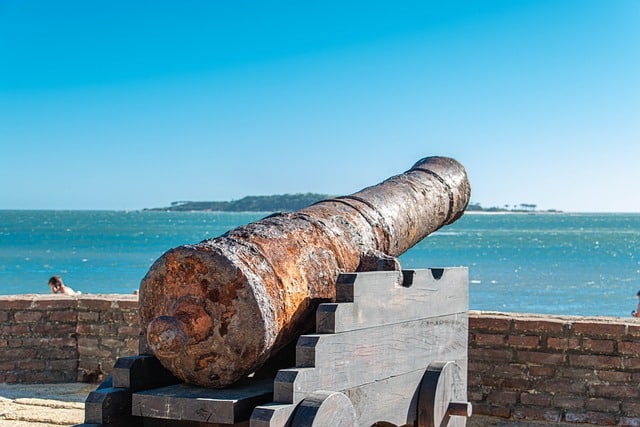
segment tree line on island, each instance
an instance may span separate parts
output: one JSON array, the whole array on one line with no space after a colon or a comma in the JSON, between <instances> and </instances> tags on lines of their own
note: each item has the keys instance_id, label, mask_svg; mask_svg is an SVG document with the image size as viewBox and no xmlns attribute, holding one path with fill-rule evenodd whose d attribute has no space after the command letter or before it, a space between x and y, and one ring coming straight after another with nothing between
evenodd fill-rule
<instances>
[{"instance_id":1,"label":"tree line on island","mask_svg":"<svg viewBox=\"0 0 640 427\"><path fill-rule=\"evenodd\" d=\"M230 212L284 212L295 211L306 207L319 201L335 197L327 194L309 193L300 193L296 194L289 194L258 196L246 196L238 200L226 201L176 201L171 203L169 207L145 209L155 211L207 211ZM522 203L518 205L505 205L502 207L492 207L486 208L481 206L480 203L470 203L466 210L472 212L537 212L537 204ZM559 212L555 210L549 210L545 212Z\"/></svg>"}]
</instances>

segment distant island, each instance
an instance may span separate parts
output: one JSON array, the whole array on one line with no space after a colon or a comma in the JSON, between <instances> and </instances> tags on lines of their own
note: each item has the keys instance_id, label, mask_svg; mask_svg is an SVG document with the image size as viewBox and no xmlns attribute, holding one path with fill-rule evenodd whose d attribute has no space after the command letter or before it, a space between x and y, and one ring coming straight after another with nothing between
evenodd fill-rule
<instances>
[{"instance_id":1,"label":"distant island","mask_svg":"<svg viewBox=\"0 0 640 427\"><path fill-rule=\"evenodd\" d=\"M535 212L539 213L543 212L552 213L561 213L562 211L554 209L542 210L538 210L536 204L524 203L509 205L507 204L502 207L492 207L486 208L481 206L480 203L469 203L466 209L467 212L501 212L528 213Z\"/></svg>"},{"instance_id":2,"label":"distant island","mask_svg":"<svg viewBox=\"0 0 640 427\"><path fill-rule=\"evenodd\" d=\"M239 200L225 201L180 201L172 202L169 207L146 209L144 210L165 211L208 211L231 212L276 212L295 211L303 208L322 200L333 197L325 194L309 193L301 193L299 194L290 194L263 196L246 196Z\"/></svg>"},{"instance_id":3,"label":"distant island","mask_svg":"<svg viewBox=\"0 0 640 427\"><path fill-rule=\"evenodd\" d=\"M297 194L289 194L262 196L247 196L238 200L226 201L180 201L172 202L169 207L143 209L150 211L180 211L184 212L195 211L230 212L286 212L298 210L325 199L336 197L327 194L309 193L299 193ZM539 211L536 204L523 203L515 205L505 205L501 207L483 207L478 203L470 203L465 211L472 212L561 212L553 209L544 211Z\"/></svg>"}]
</instances>

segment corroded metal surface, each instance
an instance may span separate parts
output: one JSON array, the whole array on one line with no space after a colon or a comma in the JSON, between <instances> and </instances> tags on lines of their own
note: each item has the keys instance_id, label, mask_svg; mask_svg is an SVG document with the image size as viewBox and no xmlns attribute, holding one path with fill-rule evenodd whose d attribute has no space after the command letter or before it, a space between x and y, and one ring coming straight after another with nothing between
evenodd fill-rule
<instances>
[{"instance_id":1,"label":"corroded metal surface","mask_svg":"<svg viewBox=\"0 0 640 427\"><path fill-rule=\"evenodd\" d=\"M140 294L141 317L149 347L165 367L187 382L210 387L225 387L254 371L279 349L300 334L318 302L335 298L334 282L339 272L399 269L397 257L429 234L461 217L469 201L470 189L465 169L456 160L440 157L429 157L419 161L409 171L348 196L323 201L292 213L279 213L230 231L220 237L171 249L155 262L141 283Z\"/></svg>"}]
</instances>

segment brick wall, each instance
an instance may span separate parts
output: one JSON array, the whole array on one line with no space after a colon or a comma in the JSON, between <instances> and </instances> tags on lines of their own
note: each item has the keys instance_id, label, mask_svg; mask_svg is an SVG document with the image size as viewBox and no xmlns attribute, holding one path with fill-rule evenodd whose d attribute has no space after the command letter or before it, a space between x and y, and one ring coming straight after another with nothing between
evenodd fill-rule
<instances>
[{"instance_id":1,"label":"brick wall","mask_svg":"<svg viewBox=\"0 0 640 427\"><path fill-rule=\"evenodd\" d=\"M469 399L474 403L474 413L520 420L540 420L550 422L588 423L598 425L617 425L640 426L640 323L634 319L569 317L478 312L469 312L469 360L468 385Z\"/></svg>"},{"instance_id":2,"label":"brick wall","mask_svg":"<svg viewBox=\"0 0 640 427\"><path fill-rule=\"evenodd\" d=\"M476 414L502 417L506 419L594 424L640 426L640 320L617 318L595 318L479 312L471 311L469 315L468 393ZM138 354L139 327L137 295L84 295L77 297L46 295L0 296L0 383L33 383L94 381L101 372L109 374L117 357Z\"/></svg>"},{"instance_id":3,"label":"brick wall","mask_svg":"<svg viewBox=\"0 0 640 427\"><path fill-rule=\"evenodd\" d=\"M19 295L15 296L0 296L0 383L45 383L87 381L97 381L111 370L116 359L121 356L138 354L139 323L138 316L138 300L136 295L84 295L77 297L54 295Z\"/></svg>"}]
</instances>

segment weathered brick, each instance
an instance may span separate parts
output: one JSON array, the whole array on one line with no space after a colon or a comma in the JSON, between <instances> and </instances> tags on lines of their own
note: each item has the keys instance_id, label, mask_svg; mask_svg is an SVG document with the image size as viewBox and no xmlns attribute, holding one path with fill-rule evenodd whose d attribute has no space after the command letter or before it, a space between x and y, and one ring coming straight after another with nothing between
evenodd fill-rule
<instances>
[{"instance_id":1,"label":"weathered brick","mask_svg":"<svg viewBox=\"0 0 640 427\"><path fill-rule=\"evenodd\" d=\"M604 412L617 413L620 409L621 404L620 401L604 398L588 398L585 403L586 410Z\"/></svg>"},{"instance_id":2,"label":"weathered brick","mask_svg":"<svg viewBox=\"0 0 640 427\"><path fill-rule=\"evenodd\" d=\"M77 328L78 334L91 335L103 336L111 334L111 328L109 325L99 324L80 324Z\"/></svg>"},{"instance_id":3,"label":"weathered brick","mask_svg":"<svg viewBox=\"0 0 640 427\"><path fill-rule=\"evenodd\" d=\"M583 381L589 381L597 379L596 371L593 370L595 369L579 368L562 366L557 372L559 377L569 379L577 379Z\"/></svg>"},{"instance_id":4,"label":"weathered brick","mask_svg":"<svg viewBox=\"0 0 640 427\"><path fill-rule=\"evenodd\" d=\"M615 343L613 340L585 338L582 343L582 348L587 351L591 352L600 353L605 353L610 354L614 353L614 347Z\"/></svg>"},{"instance_id":5,"label":"weathered brick","mask_svg":"<svg viewBox=\"0 0 640 427\"><path fill-rule=\"evenodd\" d=\"M487 403L481 402L483 403L473 403L473 412L474 414L505 418L509 418L511 414L511 410L507 407L503 406L492 405Z\"/></svg>"},{"instance_id":6,"label":"weathered brick","mask_svg":"<svg viewBox=\"0 0 640 427\"><path fill-rule=\"evenodd\" d=\"M49 360L64 359L68 359L73 357L77 357L77 350L74 346L73 348L63 348L39 349L38 352L39 357L48 359Z\"/></svg>"},{"instance_id":7,"label":"weathered brick","mask_svg":"<svg viewBox=\"0 0 640 427\"><path fill-rule=\"evenodd\" d=\"M123 316L122 321L129 324L139 324L140 322L140 318L139 314L136 310L135 312L127 312L123 313Z\"/></svg>"},{"instance_id":8,"label":"weathered brick","mask_svg":"<svg viewBox=\"0 0 640 427\"><path fill-rule=\"evenodd\" d=\"M547 337L547 346L549 349L564 350L568 350L575 349L579 348L579 339L575 337Z\"/></svg>"},{"instance_id":9,"label":"weathered brick","mask_svg":"<svg viewBox=\"0 0 640 427\"><path fill-rule=\"evenodd\" d=\"M516 351L516 360L520 362L529 363L543 364L554 365L564 364L566 359L566 355L562 354L546 352L530 351Z\"/></svg>"},{"instance_id":10,"label":"weathered brick","mask_svg":"<svg viewBox=\"0 0 640 427\"><path fill-rule=\"evenodd\" d=\"M508 337L508 341L507 341L510 346L525 348L535 348L539 347L540 342L540 338L538 336L528 335L513 335Z\"/></svg>"},{"instance_id":11,"label":"weathered brick","mask_svg":"<svg viewBox=\"0 0 640 427\"><path fill-rule=\"evenodd\" d=\"M28 360L22 360L18 361L17 365L17 369L32 370L41 370L45 369L45 362L46 361L42 360L26 359Z\"/></svg>"},{"instance_id":12,"label":"weathered brick","mask_svg":"<svg viewBox=\"0 0 640 427\"><path fill-rule=\"evenodd\" d=\"M19 377L15 371L10 371L12 372L0 372L0 383L15 383L19 382Z\"/></svg>"},{"instance_id":13,"label":"weathered brick","mask_svg":"<svg viewBox=\"0 0 640 427\"><path fill-rule=\"evenodd\" d=\"M467 393L467 397L470 402L478 402L483 400L483 396L484 396L481 390L479 389L472 388L468 388ZM475 411L475 406L474 408L474 413Z\"/></svg>"},{"instance_id":14,"label":"weathered brick","mask_svg":"<svg viewBox=\"0 0 640 427\"><path fill-rule=\"evenodd\" d=\"M468 319L469 323L469 329L476 330L489 330L507 332L510 330L511 319L507 317L494 317L486 315L474 316L471 312Z\"/></svg>"},{"instance_id":15,"label":"weathered brick","mask_svg":"<svg viewBox=\"0 0 640 427\"><path fill-rule=\"evenodd\" d=\"M574 395L556 394L553 398L553 406L559 408L566 409L570 409L577 410L584 409L584 400L582 397L578 397Z\"/></svg>"},{"instance_id":16,"label":"weathered brick","mask_svg":"<svg viewBox=\"0 0 640 427\"><path fill-rule=\"evenodd\" d=\"M625 416L621 417L618 423L619 426L632 427L640 427L640 417L630 417Z\"/></svg>"},{"instance_id":17,"label":"weathered brick","mask_svg":"<svg viewBox=\"0 0 640 427\"><path fill-rule=\"evenodd\" d=\"M27 338L11 338L6 340L6 346L10 348L31 347L32 347L38 344L31 344L29 339ZM33 341L37 341L39 340L35 340Z\"/></svg>"},{"instance_id":18,"label":"weathered brick","mask_svg":"<svg viewBox=\"0 0 640 427\"><path fill-rule=\"evenodd\" d=\"M624 369L629 370L636 370L640 369L640 357L623 357L622 362Z\"/></svg>"},{"instance_id":19,"label":"weathered brick","mask_svg":"<svg viewBox=\"0 0 640 427\"><path fill-rule=\"evenodd\" d=\"M528 405L548 407L551 406L552 395L548 393L532 392L524 392L520 394L520 402L524 405Z\"/></svg>"},{"instance_id":20,"label":"weathered brick","mask_svg":"<svg viewBox=\"0 0 640 427\"><path fill-rule=\"evenodd\" d=\"M578 335L595 336L606 336L618 338L624 335L626 331L626 325L619 323L610 323L590 321L576 321L574 324L574 333Z\"/></svg>"},{"instance_id":21,"label":"weathered brick","mask_svg":"<svg viewBox=\"0 0 640 427\"><path fill-rule=\"evenodd\" d=\"M84 356L104 358L111 356L111 352L109 350L93 346L87 347L82 346L78 345L78 351Z\"/></svg>"},{"instance_id":22,"label":"weathered brick","mask_svg":"<svg viewBox=\"0 0 640 427\"><path fill-rule=\"evenodd\" d=\"M632 378L632 374L628 372L618 371L597 370L595 374L597 378L603 381L610 382L630 382Z\"/></svg>"},{"instance_id":23,"label":"weathered brick","mask_svg":"<svg viewBox=\"0 0 640 427\"><path fill-rule=\"evenodd\" d=\"M501 349L479 348L468 348L468 357L477 360L489 360L494 362L503 361L511 361L513 357L513 353L511 349Z\"/></svg>"},{"instance_id":24,"label":"weathered brick","mask_svg":"<svg viewBox=\"0 0 640 427\"><path fill-rule=\"evenodd\" d=\"M100 346L102 347L115 348L113 349L118 348L122 346L123 342L123 340L115 338L102 338L100 341Z\"/></svg>"},{"instance_id":25,"label":"weathered brick","mask_svg":"<svg viewBox=\"0 0 640 427\"><path fill-rule=\"evenodd\" d=\"M5 310L8 311L19 310L23 310L31 308L33 301L31 298L23 298L16 296L4 296L0 298L0 303Z\"/></svg>"},{"instance_id":26,"label":"weathered brick","mask_svg":"<svg viewBox=\"0 0 640 427\"><path fill-rule=\"evenodd\" d=\"M43 317L43 313L39 311L19 311L14 314L14 318L17 323L28 323L37 322Z\"/></svg>"},{"instance_id":27,"label":"weathered brick","mask_svg":"<svg viewBox=\"0 0 640 427\"><path fill-rule=\"evenodd\" d=\"M560 422L562 418L562 411L559 409L548 408L526 407L520 407L513 410L513 418L517 420L531 420L544 421L556 423Z\"/></svg>"},{"instance_id":28,"label":"weathered brick","mask_svg":"<svg viewBox=\"0 0 640 427\"><path fill-rule=\"evenodd\" d=\"M633 323L635 324L631 324L627 325L627 334L633 337L640 337L640 323Z\"/></svg>"},{"instance_id":29,"label":"weathered brick","mask_svg":"<svg viewBox=\"0 0 640 427\"><path fill-rule=\"evenodd\" d=\"M139 308L139 303L138 296L135 296L134 298L126 300L124 299L119 299L118 301L118 305L120 309L124 312L128 310L137 311Z\"/></svg>"},{"instance_id":30,"label":"weathered brick","mask_svg":"<svg viewBox=\"0 0 640 427\"><path fill-rule=\"evenodd\" d=\"M640 417L640 402L636 401L623 401L621 407L622 405L622 411L627 415L633 417Z\"/></svg>"},{"instance_id":31,"label":"weathered brick","mask_svg":"<svg viewBox=\"0 0 640 427\"><path fill-rule=\"evenodd\" d=\"M99 319L100 315L98 312L92 311L80 311L82 312L77 312L77 318L78 322L97 322Z\"/></svg>"},{"instance_id":32,"label":"weathered brick","mask_svg":"<svg viewBox=\"0 0 640 427\"><path fill-rule=\"evenodd\" d=\"M616 425L615 415L611 414L592 411L582 412L577 412L567 411L565 414L565 421L573 423L586 423L593 424L601 426L608 425Z\"/></svg>"},{"instance_id":33,"label":"weathered brick","mask_svg":"<svg viewBox=\"0 0 640 427\"><path fill-rule=\"evenodd\" d=\"M587 381L581 381L577 379L573 381L568 381L565 379L543 379L536 382L537 390L547 392L553 394L557 393L576 394L574 395L586 394L587 388Z\"/></svg>"},{"instance_id":34,"label":"weathered brick","mask_svg":"<svg viewBox=\"0 0 640 427\"><path fill-rule=\"evenodd\" d=\"M507 337L505 335L501 334L476 333L474 336L474 341L476 345L483 346L504 346Z\"/></svg>"},{"instance_id":35,"label":"weathered brick","mask_svg":"<svg viewBox=\"0 0 640 427\"><path fill-rule=\"evenodd\" d=\"M14 371L16 368L17 361L15 359L7 360L2 360L4 359L0 353L0 373Z\"/></svg>"},{"instance_id":36,"label":"weathered brick","mask_svg":"<svg viewBox=\"0 0 640 427\"><path fill-rule=\"evenodd\" d=\"M9 325L4 327L3 329L3 333L10 336L25 335L30 333L30 329L29 324L12 324L14 325Z\"/></svg>"},{"instance_id":37,"label":"weathered brick","mask_svg":"<svg viewBox=\"0 0 640 427\"><path fill-rule=\"evenodd\" d=\"M618 384L613 385L605 384L590 384L588 387L588 394L592 397L615 398L636 398L640 396L640 387L636 384L630 385Z\"/></svg>"},{"instance_id":38,"label":"weathered brick","mask_svg":"<svg viewBox=\"0 0 640 427\"><path fill-rule=\"evenodd\" d=\"M75 298L61 295L56 295L56 296L47 298L39 299L35 299L30 306L31 308L39 310L45 312L53 310L74 310L77 304L77 300Z\"/></svg>"},{"instance_id":39,"label":"weathered brick","mask_svg":"<svg viewBox=\"0 0 640 427\"><path fill-rule=\"evenodd\" d=\"M49 313L49 320L53 322L64 322L68 323L77 321L77 313L74 311L56 311Z\"/></svg>"},{"instance_id":40,"label":"weathered brick","mask_svg":"<svg viewBox=\"0 0 640 427\"><path fill-rule=\"evenodd\" d=\"M33 333L38 334L56 336L62 336L71 335L76 333L76 328L75 324L68 324L64 323L60 324L44 323L40 323L32 326Z\"/></svg>"},{"instance_id":41,"label":"weathered brick","mask_svg":"<svg viewBox=\"0 0 640 427\"><path fill-rule=\"evenodd\" d=\"M2 359L7 360L16 360L16 361L35 358L37 355L37 350L34 348L9 348L3 350L2 355Z\"/></svg>"},{"instance_id":42,"label":"weathered brick","mask_svg":"<svg viewBox=\"0 0 640 427\"><path fill-rule=\"evenodd\" d=\"M49 365L49 369L57 371L76 371L78 365L77 356L76 358L70 359L51 360L48 364Z\"/></svg>"},{"instance_id":43,"label":"weathered brick","mask_svg":"<svg viewBox=\"0 0 640 427\"><path fill-rule=\"evenodd\" d=\"M122 321L122 316L120 312L114 311L108 310L110 311L104 311L100 313L100 320L98 320L102 323L121 323Z\"/></svg>"},{"instance_id":44,"label":"weathered brick","mask_svg":"<svg viewBox=\"0 0 640 427\"><path fill-rule=\"evenodd\" d=\"M612 369L621 369L623 366L623 361L621 357L600 355L577 355L571 354L569 357L569 363L571 366L584 367L590 367L596 369Z\"/></svg>"},{"instance_id":45,"label":"weathered brick","mask_svg":"<svg viewBox=\"0 0 640 427\"><path fill-rule=\"evenodd\" d=\"M87 347L97 347L99 344L99 339L94 337L80 336L77 339L77 344L78 346Z\"/></svg>"},{"instance_id":46,"label":"weathered brick","mask_svg":"<svg viewBox=\"0 0 640 427\"><path fill-rule=\"evenodd\" d=\"M140 327L136 324L137 325L129 326L119 326L117 330L117 335L120 336L127 336L138 337L140 334Z\"/></svg>"},{"instance_id":47,"label":"weathered brick","mask_svg":"<svg viewBox=\"0 0 640 427\"><path fill-rule=\"evenodd\" d=\"M514 332L533 332L538 334L543 333L551 333L558 334L562 333L565 322L565 320L536 318L537 319L516 319L514 322Z\"/></svg>"},{"instance_id":48,"label":"weathered brick","mask_svg":"<svg viewBox=\"0 0 640 427\"><path fill-rule=\"evenodd\" d=\"M529 376L534 377L552 377L555 375L556 371L555 367L549 366L544 366L530 365L529 368Z\"/></svg>"},{"instance_id":49,"label":"weathered brick","mask_svg":"<svg viewBox=\"0 0 640 427\"><path fill-rule=\"evenodd\" d=\"M95 297L84 297L78 300L78 307L79 311L87 310L92 311L105 312L112 308L114 304L112 300L103 298Z\"/></svg>"},{"instance_id":50,"label":"weathered brick","mask_svg":"<svg viewBox=\"0 0 640 427\"><path fill-rule=\"evenodd\" d=\"M486 401L490 403L498 403L503 405L510 404L515 404L517 400L518 393L514 391L499 390L495 390L487 394Z\"/></svg>"},{"instance_id":51,"label":"weathered brick","mask_svg":"<svg viewBox=\"0 0 640 427\"><path fill-rule=\"evenodd\" d=\"M504 389L519 390L527 390L533 388L534 379L526 378L502 378L502 388Z\"/></svg>"},{"instance_id":52,"label":"weathered brick","mask_svg":"<svg viewBox=\"0 0 640 427\"><path fill-rule=\"evenodd\" d=\"M640 356L640 342L636 341L619 341L618 344L618 349L619 353L626 355L635 356Z\"/></svg>"},{"instance_id":53,"label":"weathered brick","mask_svg":"<svg viewBox=\"0 0 640 427\"><path fill-rule=\"evenodd\" d=\"M124 349L121 349L119 356L130 355L137 355L138 353L139 343L139 339L137 338L132 338L128 339L125 339L124 345L125 343Z\"/></svg>"}]
</instances>

